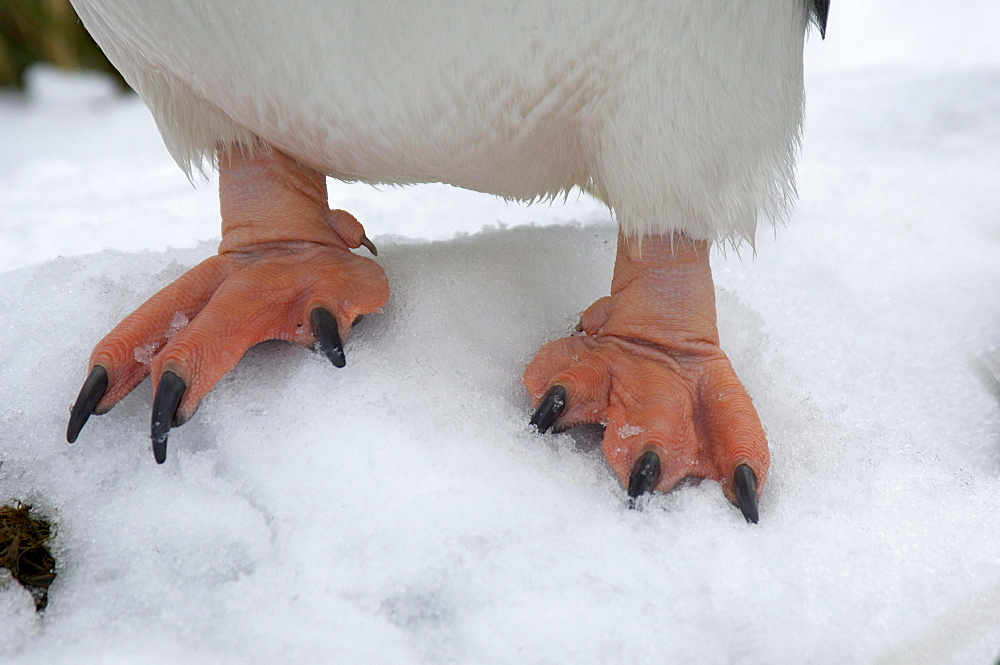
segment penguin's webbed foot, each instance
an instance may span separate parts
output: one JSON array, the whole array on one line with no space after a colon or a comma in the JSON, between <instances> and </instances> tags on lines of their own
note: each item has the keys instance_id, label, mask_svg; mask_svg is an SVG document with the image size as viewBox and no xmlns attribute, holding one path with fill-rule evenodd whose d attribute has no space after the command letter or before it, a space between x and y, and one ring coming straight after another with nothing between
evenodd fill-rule
<instances>
[{"instance_id":1,"label":"penguin's webbed foot","mask_svg":"<svg viewBox=\"0 0 1000 665\"><path fill-rule=\"evenodd\" d=\"M350 250L363 245L375 252L360 223L346 212L327 208L325 178L276 151L261 151L252 157L236 151L230 156L220 156L220 193L223 217L223 236L219 254L203 261L146 301L97 344L90 358L88 376L73 407L66 438L73 443L90 415L105 413L149 375L154 391L151 437L156 462L164 462L169 428L185 423L218 380L235 366L250 347L264 340L280 339L318 348L337 368L345 365L343 345L357 317L380 309L388 299L388 284L382 268L370 259L355 254Z\"/></svg>"},{"instance_id":2,"label":"penguin's webbed foot","mask_svg":"<svg viewBox=\"0 0 1000 665\"><path fill-rule=\"evenodd\" d=\"M557 340L544 345L525 372L524 381L536 407L530 421L541 431L560 430L585 423L605 425L603 450L612 470L628 490L630 504L647 491L667 491L685 477L714 478L750 523L758 520L757 501L770 461L765 432L750 398L720 346L716 329L713 287L705 243L695 243L685 238L646 238L640 249L620 238L611 296L600 299L583 314L578 330L586 334Z\"/></svg>"}]
</instances>

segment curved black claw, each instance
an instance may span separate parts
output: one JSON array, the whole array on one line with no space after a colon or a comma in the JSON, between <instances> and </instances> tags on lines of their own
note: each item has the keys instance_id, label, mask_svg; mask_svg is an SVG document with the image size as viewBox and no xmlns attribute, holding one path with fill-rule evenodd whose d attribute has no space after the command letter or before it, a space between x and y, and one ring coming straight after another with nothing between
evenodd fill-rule
<instances>
[{"instance_id":1,"label":"curved black claw","mask_svg":"<svg viewBox=\"0 0 1000 665\"><path fill-rule=\"evenodd\" d=\"M647 451L636 462L631 473L627 493L630 498L629 507L635 509L635 499L652 491L659 479L661 468L661 462L659 456L653 451Z\"/></svg>"},{"instance_id":2,"label":"curved black claw","mask_svg":"<svg viewBox=\"0 0 1000 665\"><path fill-rule=\"evenodd\" d=\"M565 387L557 384L551 387L545 395L533 413L528 424L535 426L540 433L547 432L564 409L566 405L567 392Z\"/></svg>"},{"instance_id":3,"label":"curved black claw","mask_svg":"<svg viewBox=\"0 0 1000 665\"><path fill-rule=\"evenodd\" d=\"M363 235L360 241L361 245L365 247L370 251L373 256L378 256L378 251L376 247L372 242L367 236Z\"/></svg>"},{"instance_id":4,"label":"curved black claw","mask_svg":"<svg viewBox=\"0 0 1000 665\"><path fill-rule=\"evenodd\" d=\"M336 320L329 311L321 307L316 307L310 313L310 321L313 332L316 337L319 348L335 367L341 368L347 365L343 347Z\"/></svg>"},{"instance_id":5,"label":"curved black claw","mask_svg":"<svg viewBox=\"0 0 1000 665\"><path fill-rule=\"evenodd\" d=\"M95 365L91 370L80 391L72 408L67 430L67 440L70 444L75 442L79 434L106 390L108 385L108 372L102 365Z\"/></svg>"},{"instance_id":6,"label":"curved black claw","mask_svg":"<svg viewBox=\"0 0 1000 665\"><path fill-rule=\"evenodd\" d=\"M740 464L735 469L733 474L737 504L748 523L758 523L757 480L755 475L748 465Z\"/></svg>"},{"instance_id":7,"label":"curved black claw","mask_svg":"<svg viewBox=\"0 0 1000 665\"><path fill-rule=\"evenodd\" d=\"M151 437L154 456L157 464L165 463L168 435L171 427L174 423L178 406L187 387L185 381L171 371L165 371L161 376L153 402L151 429Z\"/></svg>"}]
</instances>

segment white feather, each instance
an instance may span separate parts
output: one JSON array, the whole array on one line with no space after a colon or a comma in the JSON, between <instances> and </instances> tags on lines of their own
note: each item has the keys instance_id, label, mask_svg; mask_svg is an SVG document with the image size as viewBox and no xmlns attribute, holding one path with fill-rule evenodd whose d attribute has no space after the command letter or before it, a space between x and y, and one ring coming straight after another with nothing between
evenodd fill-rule
<instances>
[{"instance_id":1,"label":"white feather","mask_svg":"<svg viewBox=\"0 0 1000 665\"><path fill-rule=\"evenodd\" d=\"M169 151L188 174L213 157L216 146L253 146L256 136L331 177L375 183L442 182L524 201L552 197L578 186L593 190L611 207L627 236L682 231L701 239L752 239L760 214L779 219L795 195L793 170L802 119L802 47L808 16L803 0L664 0L624 3L535 1L504 3L447 0L400 3L292 0L273 2L181 0L73 0L83 22L152 111Z\"/></svg>"}]
</instances>

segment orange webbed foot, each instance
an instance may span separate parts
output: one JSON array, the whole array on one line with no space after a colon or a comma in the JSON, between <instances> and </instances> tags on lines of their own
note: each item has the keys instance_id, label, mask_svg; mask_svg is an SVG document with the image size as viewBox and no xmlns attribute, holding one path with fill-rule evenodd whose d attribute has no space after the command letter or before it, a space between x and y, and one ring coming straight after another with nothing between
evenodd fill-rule
<instances>
[{"instance_id":1,"label":"orange webbed foot","mask_svg":"<svg viewBox=\"0 0 1000 665\"><path fill-rule=\"evenodd\" d=\"M156 462L165 461L168 430L187 421L216 382L237 364L248 348L264 340L281 339L319 348L338 368L344 365L343 343L357 317L380 309L389 297L388 283L380 265L350 251L363 245L375 252L360 223L345 211L327 209L325 178L279 152L262 149L255 154L220 155L220 198L222 203L223 237L218 254L200 263L145 302L101 340L91 354L88 377L72 410L66 438L73 443L90 414L105 414L147 376L152 376L154 394L151 434Z\"/></svg>"},{"instance_id":2,"label":"orange webbed foot","mask_svg":"<svg viewBox=\"0 0 1000 665\"><path fill-rule=\"evenodd\" d=\"M611 297L601 298L583 313L578 330L585 335L560 339L544 345L526 371L523 379L536 407L531 422L541 431L588 423L605 425L604 453L613 471L627 488L631 500L650 490L667 491L685 477L717 479L729 499L738 505L748 521L758 521L757 500L770 463L766 437L752 401L736 375L729 360L719 346L707 245L684 239L644 239L641 249L620 237Z\"/></svg>"}]
</instances>

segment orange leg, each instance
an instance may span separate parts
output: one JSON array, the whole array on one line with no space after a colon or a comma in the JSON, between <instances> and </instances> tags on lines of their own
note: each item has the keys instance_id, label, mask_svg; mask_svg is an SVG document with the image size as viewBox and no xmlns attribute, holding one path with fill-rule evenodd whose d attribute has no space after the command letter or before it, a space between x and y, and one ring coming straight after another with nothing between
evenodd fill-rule
<instances>
[{"instance_id":1,"label":"orange leg","mask_svg":"<svg viewBox=\"0 0 1000 665\"><path fill-rule=\"evenodd\" d=\"M578 330L586 334L546 343L524 373L524 382L536 407L531 421L543 432L553 425L560 430L587 422L605 425L604 452L612 469L634 497L651 490L667 491L685 477L716 478L729 499L737 503L749 521L757 522L757 498L768 471L769 457L765 433L750 398L718 343L714 291L707 244L681 236L647 237L640 243L620 237L610 296L599 299L583 313Z\"/></svg>"},{"instance_id":2,"label":"orange leg","mask_svg":"<svg viewBox=\"0 0 1000 665\"><path fill-rule=\"evenodd\" d=\"M152 436L156 461L164 462L168 429L189 419L216 382L235 365L250 347L263 340L282 339L310 346L316 342L336 366L344 366L342 342L356 317L382 308L390 295L385 275L378 263L349 251L364 245L375 252L360 223L347 212L328 209L325 177L277 151L260 145L253 155L238 151L219 155L222 238L218 254L200 263L144 303L98 343L90 358L88 378L72 411L66 438L73 443L90 414L105 414L149 374L154 388Z\"/></svg>"}]
</instances>

